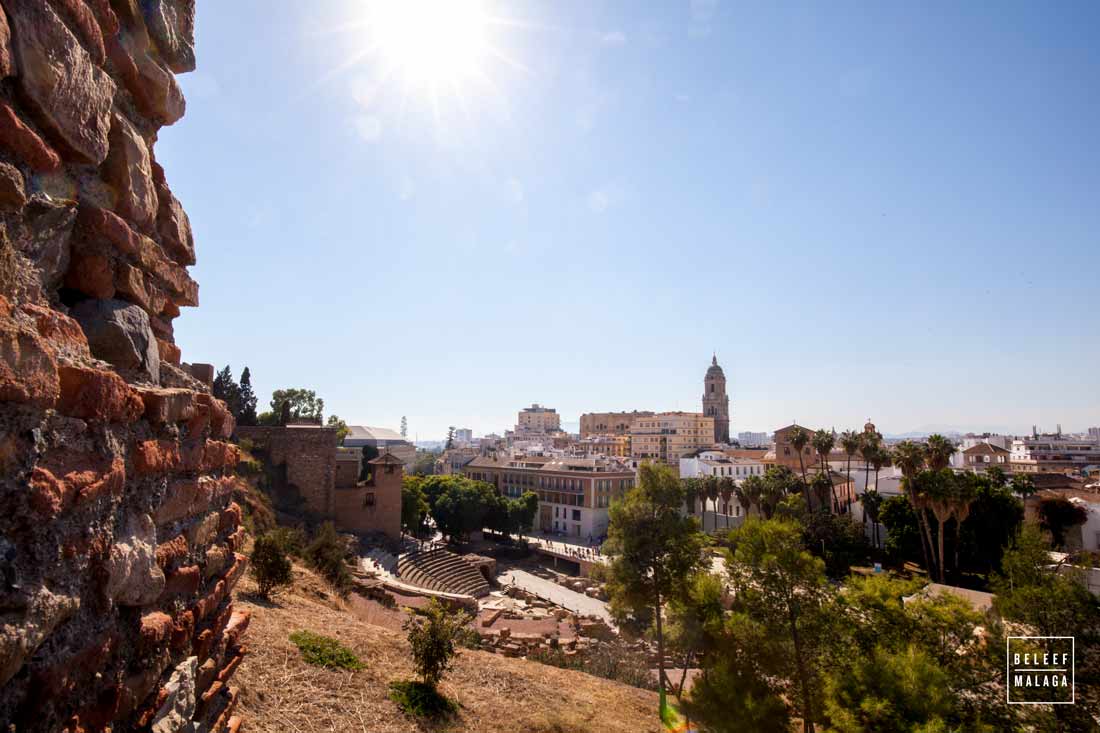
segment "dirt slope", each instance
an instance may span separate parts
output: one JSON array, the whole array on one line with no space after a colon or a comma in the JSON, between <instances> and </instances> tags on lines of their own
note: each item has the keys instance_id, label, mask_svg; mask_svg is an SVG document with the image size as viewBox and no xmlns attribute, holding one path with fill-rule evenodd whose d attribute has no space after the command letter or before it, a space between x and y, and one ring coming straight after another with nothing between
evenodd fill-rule
<instances>
[{"instance_id":1,"label":"dirt slope","mask_svg":"<svg viewBox=\"0 0 1100 733\"><path fill-rule=\"evenodd\" d=\"M388 698L388 682L412 676L407 644L402 634L360 621L307 570L295 566L295 587L280 594L272 605L254 598L251 578L240 583L237 607L253 613L246 638L249 654L233 681L241 690L238 712L245 719L245 731L283 732L298 731L368 731L376 733L434 730L515 733L578 733L597 730L601 733L642 733L659 731L656 694L580 673L477 651L464 650L440 688L462 705L459 717L448 724L424 727L405 717ZM356 651L367 668L358 672L330 671L305 664L287 635L301 628L335 637Z\"/></svg>"}]
</instances>

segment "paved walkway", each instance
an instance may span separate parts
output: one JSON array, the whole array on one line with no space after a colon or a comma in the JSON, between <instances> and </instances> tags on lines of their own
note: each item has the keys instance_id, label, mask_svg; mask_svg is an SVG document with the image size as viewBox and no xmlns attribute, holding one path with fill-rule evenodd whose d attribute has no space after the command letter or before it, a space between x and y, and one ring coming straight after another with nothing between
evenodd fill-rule
<instances>
[{"instance_id":1,"label":"paved walkway","mask_svg":"<svg viewBox=\"0 0 1100 733\"><path fill-rule=\"evenodd\" d=\"M604 602L577 592L519 569L514 569L500 574L497 579L498 583L503 586L513 584L542 599L584 616L595 616L604 620L610 625L614 625Z\"/></svg>"},{"instance_id":2,"label":"paved walkway","mask_svg":"<svg viewBox=\"0 0 1100 733\"><path fill-rule=\"evenodd\" d=\"M523 536L531 546L542 550L552 552L566 559L583 560L606 564L610 562L608 556L597 553L596 545L588 545L583 538L564 538L547 535L532 534Z\"/></svg>"}]
</instances>

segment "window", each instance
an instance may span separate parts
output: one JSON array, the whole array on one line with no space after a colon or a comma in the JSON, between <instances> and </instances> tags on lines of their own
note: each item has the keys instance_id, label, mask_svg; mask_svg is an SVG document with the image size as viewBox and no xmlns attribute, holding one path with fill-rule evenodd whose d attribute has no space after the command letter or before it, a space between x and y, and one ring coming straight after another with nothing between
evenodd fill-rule
<instances>
[{"instance_id":1,"label":"window","mask_svg":"<svg viewBox=\"0 0 1100 733\"><path fill-rule=\"evenodd\" d=\"M580 521L581 517L581 513L578 509L574 509L573 511L572 509L572 519L575 521Z\"/></svg>"}]
</instances>

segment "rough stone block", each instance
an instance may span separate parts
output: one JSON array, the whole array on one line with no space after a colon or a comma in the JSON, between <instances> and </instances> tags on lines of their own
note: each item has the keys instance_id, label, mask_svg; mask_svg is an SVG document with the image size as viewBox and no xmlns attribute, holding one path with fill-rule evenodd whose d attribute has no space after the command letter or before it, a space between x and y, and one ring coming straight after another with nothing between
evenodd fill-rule
<instances>
[{"instance_id":1,"label":"rough stone block","mask_svg":"<svg viewBox=\"0 0 1100 733\"><path fill-rule=\"evenodd\" d=\"M9 150L19 159L35 170L45 172L57 170L61 165L61 158L53 148L36 132L22 120L7 102L0 101L0 146Z\"/></svg>"},{"instance_id":2,"label":"rough stone block","mask_svg":"<svg viewBox=\"0 0 1100 733\"><path fill-rule=\"evenodd\" d=\"M132 455L132 459L136 475L141 476L166 473L176 470L180 464L179 446L175 441L165 440L147 440L137 444Z\"/></svg>"},{"instance_id":3,"label":"rough stone block","mask_svg":"<svg viewBox=\"0 0 1100 733\"><path fill-rule=\"evenodd\" d=\"M107 595L120 605L129 606L147 605L157 600L166 588L165 575L156 561L156 529L152 518L146 514L131 514L122 533L111 547L108 565Z\"/></svg>"},{"instance_id":4,"label":"rough stone block","mask_svg":"<svg viewBox=\"0 0 1100 733\"><path fill-rule=\"evenodd\" d=\"M16 73L16 68L13 53L11 46L11 31L5 14L0 13L0 78L6 78L12 76Z\"/></svg>"},{"instance_id":5,"label":"rough stone block","mask_svg":"<svg viewBox=\"0 0 1100 733\"><path fill-rule=\"evenodd\" d=\"M58 626L73 615L80 607L79 597L55 593L43 587L35 591L26 609L21 613L5 613L0 620L0 686L5 685L22 667L26 659L49 635Z\"/></svg>"},{"instance_id":6,"label":"rough stone block","mask_svg":"<svg viewBox=\"0 0 1100 733\"><path fill-rule=\"evenodd\" d=\"M87 51L95 63L102 66L106 57L102 33L97 21L90 8L81 0L53 0L55 6L79 35Z\"/></svg>"},{"instance_id":7,"label":"rough stone block","mask_svg":"<svg viewBox=\"0 0 1100 733\"><path fill-rule=\"evenodd\" d=\"M178 366L181 360L181 352L178 346L166 340L158 338L157 340L160 356L162 363L166 362Z\"/></svg>"},{"instance_id":8,"label":"rough stone block","mask_svg":"<svg viewBox=\"0 0 1100 733\"><path fill-rule=\"evenodd\" d=\"M71 317L56 310L43 306L32 304L24 304L20 310L34 318L38 332L49 344L54 351L62 355L79 358L90 358L90 349L85 335L79 324Z\"/></svg>"},{"instance_id":9,"label":"rough stone block","mask_svg":"<svg viewBox=\"0 0 1100 733\"><path fill-rule=\"evenodd\" d=\"M144 417L151 422L158 425L171 424L190 420L194 413L194 393L184 389L141 387L136 387L137 391L140 395L144 405Z\"/></svg>"},{"instance_id":10,"label":"rough stone block","mask_svg":"<svg viewBox=\"0 0 1100 733\"><path fill-rule=\"evenodd\" d=\"M168 642L173 626L171 617L163 612L153 611L142 616L140 622L140 636L142 653L147 654L164 644Z\"/></svg>"},{"instance_id":11,"label":"rough stone block","mask_svg":"<svg viewBox=\"0 0 1100 733\"><path fill-rule=\"evenodd\" d=\"M93 355L111 363L118 368L138 371L154 385L160 382L160 360L155 338L149 325L149 316L141 307L119 300L86 300L77 304L72 311L74 317L85 332Z\"/></svg>"},{"instance_id":12,"label":"rough stone block","mask_svg":"<svg viewBox=\"0 0 1100 733\"><path fill-rule=\"evenodd\" d=\"M23 208L27 200L25 183L22 173L12 165L0 162L0 211L17 211Z\"/></svg>"},{"instance_id":13,"label":"rough stone block","mask_svg":"<svg viewBox=\"0 0 1100 733\"><path fill-rule=\"evenodd\" d=\"M156 552L156 559L159 566L163 569L175 562L187 556L189 551L189 546L186 538L182 535L178 535L172 539L158 545Z\"/></svg>"},{"instance_id":14,"label":"rough stone block","mask_svg":"<svg viewBox=\"0 0 1100 733\"><path fill-rule=\"evenodd\" d=\"M72 202L53 199L43 194L35 194L29 200L24 210L25 233L17 241L21 250L40 272L40 279L46 291L59 287L70 267L73 233L76 217L76 205Z\"/></svg>"},{"instance_id":15,"label":"rough stone block","mask_svg":"<svg viewBox=\"0 0 1100 733\"><path fill-rule=\"evenodd\" d=\"M191 719L195 713L196 703L195 684L198 666L198 658L193 656L180 663L175 669L165 686L166 697L153 718L152 733L178 733L192 729Z\"/></svg>"},{"instance_id":16,"label":"rough stone block","mask_svg":"<svg viewBox=\"0 0 1100 733\"><path fill-rule=\"evenodd\" d=\"M178 74L195 70L194 40L195 0L147 0L142 3L145 20L149 33L170 69Z\"/></svg>"},{"instance_id":17,"label":"rough stone block","mask_svg":"<svg viewBox=\"0 0 1100 733\"><path fill-rule=\"evenodd\" d=\"M152 177L151 159L145 139L122 114L114 112L109 138L110 148L102 168L105 179L115 188L117 195L117 210L120 215L133 221L142 229L148 231L152 229L158 209L158 200Z\"/></svg>"},{"instance_id":18,"label":"rough stone block","mask_svg":"<svg viewBox=\"0 0 1100 733\"><path fill-rule=\"evenodd\" d=\"M58 367L52 351L40 335L18 323L10 317L0 317L0 402L11 402L29 404L44 408L53 407L59 396L60 386Z\"/></svg>"},{"instance_id":19,"label":"rough stone block","mask_svg":"<svg viewBox=\"0 0 1100 733\"><path fill-rule=\"evenodd\" d=\"M140 397L116 374L104 370L72 365L61 365L58 369L60 380L60 397L57 408L62 414L88 420L112 422L133 423L144 411L144 406Z\"/></svg>"},{"instance_id":20,"label":"rough stone block","mask_svg":"<svg viewBox=\"0 0 1100 733\"><path fill-rule=\"evenodd\" d=\"M98 299L112 299L115 293L115 280L114 263L112 259L102 254L85 251L73 255L69 268L65 275L64 282L65 286L78 291L91 298Z\"/></svg>"},{"instance_id":21,"label":"rough stone block","mask_svg":"<svg viewBox=\"0 0 1100 733\"><path fill-rule=\"evenodd\" d=\"M179 568L167 576L163 594L164 598L177 597L190 597L198 591L202 577L200 569L196 564Z\"/></svg>"},{"instance_id":22,"label":"rough stone block","mask_svg":"<svg viewBox=\"0 0 1100 733\"><path fill-rule=\"evenodd\" d=\"M13 30L13 46L20 73L19 82L26 96L33 104L41 123L49 128L81 161L97 165L103 162L108 150L108 136L115 84L97 64L49 4L40 0L2 0Z\"/></svg>"}]
</instances>

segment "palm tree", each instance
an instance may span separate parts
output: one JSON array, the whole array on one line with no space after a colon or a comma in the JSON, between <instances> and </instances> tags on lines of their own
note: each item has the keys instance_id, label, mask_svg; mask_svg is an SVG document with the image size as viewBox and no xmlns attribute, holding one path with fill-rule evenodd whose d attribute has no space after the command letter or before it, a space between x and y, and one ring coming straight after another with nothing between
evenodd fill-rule
<instances>
[{"instance_id":1,"label":"palm tree","mask_svg":"<svg viewBox=\"0 0 1100 733\"><path fill-rule=\"evenodd\" d=\"M879 534L878 527L878 520L880 508L883 500L877 490L865 490L861 496L861 500L863 505L865 519L870 518L873 523L873 545L877 548L879 545L878 538Z\"/></svg>"},{"instance_id":2,"label":"palm tree","mask_svg":"<svg viewBox=\"0 0 1100 733\"><path fill-rule=\"evenodd\" d=\"M735 484L732 478L728 477L722 477L719 482L719 492L723 502L724 513L726 517L727 530L729 527L729 504L734 492Z\"/></svg>"},{"instance_id":3,"label":"palm tree","mask_svg":"<svg viewBox=\"0 0 1100 733\"><path fill-rule=\"evenodd\" d=\"M834 432L822 429L817 431L812 438L812 444L819 457L821 465L821 472L827 476L831 473L828 464L828 458L834 448L836 441L836 436ZM837 499L836 493L830 477L830 486L833 503L833 509L835 513L839 513L839 503Z\"/></svg>"},{"instance_id":4,"label":"palm tree","mask_svg":"<svg viewBox=\"0 0 1100 733\"><path fill-rule=\"evenodd\" d=\"M861 438L860 434L852 430L848 430L840 435L840 443L847 456L847 464L846 469L848 484L851 485L851 465L852 457L859 451L861 443Z\"/></svg>"},{"instance_id":5,"label":"palm tree","mask_svg":"<svg viewBox=\"0 0 1100 733\"><path fill-rule=\"evenodd\" d=\"M713 475L709 475L704 478L704 493L706 498L710 499L713 508L714 516L714 530L717 530L717 499L719 495L719 485L718 478ZM704 501L704 515L703 513L704 523L703 529L705 533L705 521L706 505Z\"/></svg>"},{"instance_id":6,"label":"palm tree","mask_svg":"<svg viewBox=\"0 0 1100 733\"><path fill-rule=\"evenodd\" d=\"M938 471L929 471L920 472L915 480L918 495L925 497L925 501L935 517L938 526L937 545L937 554L939 569L938 573L940 582L945 583L944 540L946 522L952 517L953 511L954 487L954 474L948 470Z\"/></svg>"},{"instance_id":7,"label":"palm tree","mask_svg":"<svg viewBox=\"0 0 1100 733\"><path fill-rule=\"evenodd\" d=\"M879 474L882 468L888 467L893 464L890 450L880 447L873 454L871 463L875 473L875 486L874 491L878 491Z\"/></svg>"},{"instance_id":8,"label":"palm tree","mask_svg":"<svg viewBox=\"0 0 1100 733\"><path fill-rule=\"evenodd\" d=\"M761 503L766 489L764 479L760 476L756 475L752 475L744 479L739 488L748 500L750 505L755 505L759 513L763 514L762 504ZM748 510L746 507L746 515Z\"/></svg>"},{"instance_id":9,"label":"palm tree","mask_svg":"<svg viewBox=\"0 0 1100 733\"><path fill-rule=\"evenodd\" d=\"M869 485L871 460L874 455L880 448L880 442L876 434L872 433L863 433L860 439L859 452L865 464L865 492Z\"/></svg>"},{"instance_id":10,"label":"palm tree","mask_svg":"<svg viewBox=\"0 0 1100 733\"><path fill-rule=\"evenodd\" d=\"M913 482L925 466L925 452L921 446L911 441L906 440L894 446L892 453L893 462L902 472L902 488L915 511L920 529L922 552L930 576L934 573L934 569L930 562L930 555L933 551L930 531L924 511L925 507L920 494Z\"/></svg>"},{"instance_id":11,"label":"palm tree","mask_svg":"<svg viewBox=\"0 0 1100 733\"><path fill-rule=\"evenodd\" d=\"M927 440L925 447L926 458L929 469L933 471L939 471L949 466L952 457L955 451L955 444L950 440L939 434L932 434Z\"/></svg>"},{"instance_id":12,"label":"palm tree","mask_svg":"<svg viewBox=\"0 0 1100 733\"><path fill-rule=\"evenodd\" d=\"M977 497L978 489L973 479L973 474L968 473L964 476L955 476L955 489L953 499L953 512L955 523L954 561L953 566L957 576L959 572L959 548L962 523L968 518L972 505Z\"/></svg>"},{"instance_id":13,"label":"palm tree","mask_svg":"<svg viewBox=\"0 0 1100 733\"><path fill-rule=\"evenodd\" d=\"M752 503L752 499L745 485L744 485L749 479L745 479L741 484L734 484L734 495L743 511L743 516L747 518Z\"/></svg>"},{"instance_id":14,"label":"palm tree","mask_svg":"<svg viewBox=\"0 0 1100 733\"><path fill-rule=\"evenodd\" d=\"M800 426L795 425L791 431L788 438L789 443L795 448L798 454L801 474L802 474L803 484L807 483L805 467L803 461L803 450L810 440L810 434Z\"/></svg>"},{"instance_id":15,"label":"palm tree","mask_svg":"<svg viewBox=\"0 0 1100 733\"><path fill-rule=\"evenodd\" d=\"M700 480L696 477L689 477L681 480L683 486L686 506L689 515L695 515L696 503L701 493Z\"/></svg>"},{"instance_id":16,"label":"palm tree","mask_svg":"<svg viewBox=\"0 0 1100 733\"><path fill-rule=\"evenodd\" d=\"M826 509L828 505L829 491L834 488L830 475L822 471L818 471L812 481L812 487L818 500L820 509ZM835 498L835 490L834 492L834 500Z\"/></svg>"}]
</instances>

